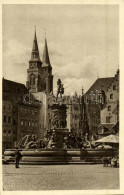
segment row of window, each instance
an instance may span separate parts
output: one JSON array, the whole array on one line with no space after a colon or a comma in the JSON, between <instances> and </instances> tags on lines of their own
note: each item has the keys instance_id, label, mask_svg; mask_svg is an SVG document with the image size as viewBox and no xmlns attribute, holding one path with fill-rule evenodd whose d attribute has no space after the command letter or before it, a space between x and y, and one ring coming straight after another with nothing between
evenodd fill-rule
<instances>
[{"instance_id":1,"label":"row of window","mask_svg":"<svg viewBox=\"0 0 124 195\"><path fill-rule=\"evenodd\" d=\"M12 123L12 118L13 117L4 115L3 118L3 122L6 123L10 123L8 124Z\"/></svg>"},{"instance_id":2,"label":"row of window","mask_svg":"<svg viewBox=\"0 0 124 195\"><path fill-rule=\"evenodd\" d=\"M36 110L32 110L24 108L21 108L21 112L27 114L37 115L38 112Z\"/></svg>"},{"instance_id":3,"label":"row of window","mask_svg":"<svg viewBox=\"0 0 124 195\"><path fill-rule=\"evenodd\" d=\"M103 101L105 101L103 96L101 95L96 96L95 93L92 97L91 95L91 100L93 101L97 101L97 103L103 103L101 104L106 103ZM87 98L87 96L85 97L86 99L86 103L89 103L90 99ZM110 94L109 98L112 99L114 98L113 94Z\"/></svg>"},{"instance_id":4,"label":"row of window","mask_svg":"<svg viewBox=\"0 0 124 195\"><path fill-rule=\"evenodd\" d=\"M13 107L11 106L13 105L9 104L4 105L6 104L3 105L3 110L10 109Z\"/></svg>"},{"instance_id":5,"label":"row of window","mask_svg":"<svg viewBox=\"0 0 124 195\"><path fill-rule=\"evenodd\" d=\"M14 132L13 132L10 130L8 130L4 129L3 132L3 136L11 136L11 135L16 133Z\"/></svg>"},{"instance_id":6,"label":"row of window","mask_svg":"<svg viewBox=\"0 0 124 195\"><path fill-rule=\"evenodd\" d=\"M37 127L38 125L37 121L33 121L21 120L20 124L22 125L29 126L33 126Z\"/></svg>"},{"instance_id":7,"label":"row of window","mask_svg":"<svg viewBox=\"0 0 124 195\"><path fill-rule=\"evenodd\" d=\"M72 119L79 119L79 115L72 115Z\"/></svg>"},{"instance_id":8,"label":"row of window","mask_svg":"<svg viewBox=\"0 0 124 195\"><path fill-rule=\"evenodd\" d=\"M92 118L93 123L99 124L99 119L94 118L93 120Z\"/></svg>"}]
</instances>

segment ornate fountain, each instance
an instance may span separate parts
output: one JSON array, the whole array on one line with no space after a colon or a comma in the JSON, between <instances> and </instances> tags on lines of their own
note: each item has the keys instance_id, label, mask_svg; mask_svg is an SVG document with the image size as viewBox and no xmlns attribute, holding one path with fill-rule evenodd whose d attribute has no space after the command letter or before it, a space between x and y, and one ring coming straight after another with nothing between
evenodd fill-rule
<instances>
[{"instance_id":1,"label":"ornate fountain","mask_svg":"<svg viewBox=\"0 0 124 195\"><path fill-rule=\"evenodd\" d=\"M57 84L57 96L55 97L55 101L50 102L51 115L51 119L52 125L50 131L47 133L50 135L50 139L48 143L48 148L57 149L63 149L64 147L64 139L68 134L69 132L67 128L66 129L67 124L66 119L66 112L67 108L66 104L64 104L62 96L64 93L64 88L62 83L60 79L58 79ZM59 95L60 93L60 97L59 99Z\"/></svg>"},{"instance_id":2,"label":"ornate fountain","mask_svg":"<svg viewBox=\"0 0 124 195\"><path fill-rule=\"evenodd\" d=\"M35 140L34 136L27 135L20 140L18 144L18 148L19 148L22 156L21 163L24 164L63 164L78 163L91 162L94 160L93 159L98 162L102 162L102 158L107 156L111 156L113 154L112 153L117 155L118 154L118 150L113 151L110 149L92 149L72 148L69 149L67 146L67 142L65 140L71 141L70 146L73 139L75 143L75 141L74 137L71 137L67 128L65 127L67 126L66 119L66 112L67 108L66 104L64 104L62 96L64 93L64 88L62 83L60 79L58 79L57 84L57 94L56 98L54 95L54 99L55 101L50 102L51 114L51 119L52 125L50 131L47 132L47 139L46 143L43 148L40 140ZM15 150L13 149L9 149L5 151L4 156L5 154L5 159L8 163L14 161L14 156Z\"/></svg>"}]
</instances>

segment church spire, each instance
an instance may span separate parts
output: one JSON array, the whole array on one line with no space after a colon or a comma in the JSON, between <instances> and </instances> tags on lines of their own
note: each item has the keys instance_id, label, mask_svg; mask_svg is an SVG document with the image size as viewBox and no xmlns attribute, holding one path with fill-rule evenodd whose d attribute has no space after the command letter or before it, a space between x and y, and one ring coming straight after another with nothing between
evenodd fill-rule
<instances>
[{"instance_id":1,"label":"church spire","mask_svg":"<svg viewBox=\"0 0 124 195\"><path fill-rule=\"evenodd\" d=\"M43 67L46 66L51 66L49 56L48 50L46 36L45 39L45 44L43 54Z\"/></svg>"},{"instance_id":2,"label":"church spire","mask_svg":"<svg viewBox=\"0 0 124 195\"><path fill-rule=\"evenodd\" d=\"M40 61L39 52L37 40L36 32L36 28L35 26L35 31L34 35L33 46L31 56L31 60L36 61Z\"/></svg>"}]
</instances>

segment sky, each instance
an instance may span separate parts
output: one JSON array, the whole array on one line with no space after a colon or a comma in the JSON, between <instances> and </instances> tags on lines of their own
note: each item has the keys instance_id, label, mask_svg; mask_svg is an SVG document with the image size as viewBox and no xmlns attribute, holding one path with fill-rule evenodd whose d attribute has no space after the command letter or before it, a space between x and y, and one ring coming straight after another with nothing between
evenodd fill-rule
<instances>
[{"instance_id":1,"label":"sky","mask_svg":"<svg viewBox=\"0 0 124 195\"><path fill-rule=\"evenodd\" d=\"M24 5L20 4L16 5L3 5L2 12L2 50L3 54L2 58L3 64L3 78L26 84L27 76L27 70L29 67L29 62L31 55L35 27L36 25L37 37L38 43L41 61L42 61L42 55L44 46L45 30L46 28L46 34L49 53L50 61L53 68L54 82L54 93L56 93L57 79L60 78L64 84L65 90L65 94L70 95L74 94L76 90L78 94L81 94L82 85L85 93L97 78L108 77L113 77L116 73L119 63L119 12L118 5L80 5L76 4L70 5L45 5L41 4L37 5Z\"/></svg>"}]
</instances>

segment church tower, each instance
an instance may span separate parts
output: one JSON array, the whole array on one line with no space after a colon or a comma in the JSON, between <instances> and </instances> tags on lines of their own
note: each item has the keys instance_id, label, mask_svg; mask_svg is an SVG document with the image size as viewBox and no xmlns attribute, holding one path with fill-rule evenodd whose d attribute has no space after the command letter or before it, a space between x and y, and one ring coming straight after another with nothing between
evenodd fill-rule
<instances>
[{"instance_id":1,"label":"church tower","mask_svg":"<svg viewBox=\"0 0 124 195\"><path fill-rule=\"evenodd\" d=\"M38 45L37 40L36 31L35 29L33 44L33 46L31 54L31 58L29 62L29 69L27 71L27 88L31 90L32 94L33 93L37 92L42 91L42 86L43 88L42 83L42 63L40 59Z\"/></svg>"},{"instance_id":2,"label":"church tower","mask_svg":"<svg viewBox=\"0 0 124 195\"><path fill-rule=\"evenodd\" d=\"M47 41L45 37L45 44L43 53L43 57L42 62L43 60L42 67L43 74L44 86L44 90L48 93L53 92L53 78L52 71L52 67L50 63L49 54L48 52Z\"/></svg>"},{"instance_id":3,"label":"church tower","mask_svg":"<svg viewBox=\"0 0 124 195\"><path fill-rule=\"evenodd\" d=\"M35 30L33 44L33 46L31 54L31 58L29 62L29 69L27 71L27 82L26 84L28 89L31 90L32 93L43 92L43 91L49 93L53 91L53 81L52 68L50 63L48 50L46 38L45 39L45 44L43 54L43 63L41 62L39 52L38 46L36 32L36 28Z\"/></svg>"}]
</instances>

